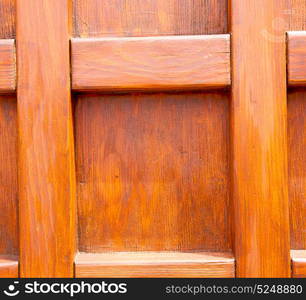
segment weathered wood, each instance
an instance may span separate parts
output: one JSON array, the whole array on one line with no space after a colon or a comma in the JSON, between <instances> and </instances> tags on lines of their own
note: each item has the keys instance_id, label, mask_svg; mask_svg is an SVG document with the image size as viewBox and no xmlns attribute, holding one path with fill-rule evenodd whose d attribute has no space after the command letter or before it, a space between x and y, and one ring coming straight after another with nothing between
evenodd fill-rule
<instances>
[{"instance_id":1,"label":"weathered wood","mask_svg":"<svg viewBox=\"0 0 306 300\"><path fill-rule=\"evenodd\" d=\"M132 94L126 95L78 95L75 112L77 176L79 251L84 252L125 251L195 251L206 249L221 252L231 250L229 218L229 168L228 164L229 122L229 103L225 92L205 93Z\"/></svg>"},{"instance_id":2,"label":"weathered wood","mask_svg":"<svg viewBox=\"0 0 306 300\"><path fill-rule=\"evenodd\" d=\"M148 0L144 1L134 0L107 0L105 3L100 0L73 0L74 22L74 35L79 37L124 36L143 36L205 34L217 34L227 33L227 12L228 0L185 0L181 1L173 0Z\"/></svg>"},{"instance_id":3,"label":"weathered wood","mask_svg":"<svg viewBox=\"0 0 306 300\"><path fill-rule=\"evenodd\" d=\"M212 35L208 36L184 36L129 38L89 39L72 39L72 89L77 90L94 90L105 91L128 90L144 90L198 89L210 87L227 87L230 83L230 40L229 35Z\"/></svg>"}]
</instances>

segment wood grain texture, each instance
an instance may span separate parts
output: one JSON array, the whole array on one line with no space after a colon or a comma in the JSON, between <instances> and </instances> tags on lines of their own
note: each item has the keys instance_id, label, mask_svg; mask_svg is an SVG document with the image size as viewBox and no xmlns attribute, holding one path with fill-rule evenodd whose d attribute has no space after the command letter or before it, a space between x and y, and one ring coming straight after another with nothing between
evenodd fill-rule
<instances>
[{"instance_id":1,"label":"wood grain texture","mask_svg":"<svg viewBox=\"0 0 306 300\"><path fill-rule=\"evenodd\" d=\"M278 19L275 19L274 22L275 26L277 26L277 24L282 24L285 26L287 22L288 24L288 30L294 31L301 30L306 30L306 4L305 0L292 0L288 1L289 4L289 8L285 12L288 16L288 18L282 20Z\"/></svg>"},{"instance_id":2,"label":"wood grain texture","mask_svg":"<svg viewBox=\"0 0 306 300\"><path fill-rule=\"evenodd\" d=\"M227 87L230 83L230 40L229 35L209 35L205 36L184 36L132 38L84 39L72 39L72 89L77 90L97 90L101 91L132 90L146 90L199 89L211 87Z\"/></svg>"},{"instance_id":3,"label":"wood grain texture","mask_svg":"<svg viewBox=\"0 0 306 300\"><path fill-rule=\"evenodd\" d=\"M288 187L287 164L287 140L286 131L287 117L286 84L286 37L283 28L274 28L272 20L279 18L286 18L288 0L231 0L232 64L232 85L231 118L232 153L232 191L234 220L236 269L238 277L290 277L289 230Z\"/></svg>"},{"instance_id":4,"label":"wood grain texture","mask_svg":"<svg viewBox=\"0 0 306 300\"><path fill-rule=\"evenodd\" d=\"M208 278L213 277L234 277L235 270L234 265L234 259L230 254L226 253L203 252L187 253L172 252L168 253L162 252L123 252L119 253L90 254L81 253L76 256L75 267L75 271L76 277L97 277L108 278L112 277L116 278L137 277L160 277L169 278L173 277L177 278L181 277L185 278L198 277Z\"/></svg>"},{"instance_id":5,"label":"wood grain texture","mask_svg":"<svg viewBox=\"0 0 306 300\"><path fill-rule=\"evenodd\" d=\"M0 255L0 278L17 278L18 276L18 264L17 257L5 255Z\"/></svg>"},{"instance_id":6,"label":"wood grain texture","mask_svg":"<svg viewBox=\"0 0 306 300\"><path fill-rule=\"evenodd\" d=\"M0 255L18 255L18 201L17 193L18 189L17 182L17 123L16 100L14 96L4 95L6 96L0 96L0 173Z\"/></svg>"},{"instance_id":7,"label":"wood grain texture","mask_svg":"<svg viewBox=\"0 0 306 300\"><path fill-rule=\"evenodd\" d=\"M11 39L3 40L0 39L0 93L5 93L14 91L16 87L16 76L15 49L14 40Z\"/></svg>"},{"instance_id":8,"label":"wood grain texture","mask_svg":"<svg viewBox=\"0 0 306 300\"><path fill-rule=\"evenodd\" d=\"M1 19L0 26L0 39L11 39L15 38L15 19L16 11L16 0L0 0L0 21Z\"/></svg>"},{"instance_id":9,"label":"wood grain texture","mask_svg":"<svg viewBox=\"0 0 306 300\"><path fill-rule=\"evenodd\" d=\"M117 36L145 36L168 35L210 34L227 33L227 0L157 0L110 0L106 1L94 0L73 0L74 32L74 36L80 37Z\"/></svg>"},{"instance_id":10,"label":"wood grain texture","mask_svg":"<svg viewBox=\"0 0 306 300\"><path fill-rule=\"evenodd\" d=\"M291 237L291 249L306 249L306 89L298 89L290 90L288 94L288 136L289 170L289 189L290 211Z\"/></svg>"},{"instance_id":11,"label":"wood grain texture","mask_svg":"<svg viewBox=\"0 0 306 300\"><path fill-rule=\"evenodd\" d=\"M134 94L124 95L79 95L76 106L75 120L76 126L77 182L78 206L79 249L83 252L128 251L199 251L203 250L226 251L231 250L228 216L228 101L225 93L213 93Z\"/></svg>"},{"instance_id":12,"label":"wood grain texture","mask_svg":"<svg viewBox=\"0 0 306 300\"><path fill-rule=\"evenodd\" d=\"M306 278L306 250L291 250L292 266L292 277L299 278Z\"/></svg>"},{"instance_id":13,"label":"wood grain texture","mask_svg":"<svg viewBox=\"0 0 306 300\"><path fill-rule=\"evenodd\" d=\"M288 32L288 84L294 86L301 86L306 85L306 31L301 31L299 32Z\"/></svg>"},{"instance_id":14,"label":"wood grain texture","mask_svg":"<svg viewBox=\"0 0 306 300\"><path fill-rule=\"evenodd\" d=\"M17 0L17 14L18 18L17 29L18 87L19 169L20 233L20 277L68 277L73 276L73 263L75 251L75 193L71 102L70 95L69 37L69 0L40 1L32 0L25 1Z\"/></svg>"}]
</instances>

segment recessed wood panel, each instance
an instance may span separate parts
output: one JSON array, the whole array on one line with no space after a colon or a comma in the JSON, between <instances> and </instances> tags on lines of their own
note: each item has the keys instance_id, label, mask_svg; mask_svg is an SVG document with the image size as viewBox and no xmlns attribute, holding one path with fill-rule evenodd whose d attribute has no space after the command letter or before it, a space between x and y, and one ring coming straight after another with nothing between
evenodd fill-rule
<instances>
[{"instance_id":1,"label":"recessed wood panel","mask_svg":"<svg viewBox=\"0 0 306 300\"><path fill-rule=\"evenodd\" d=\"M202 252L183 253L177 252L133 252L120 252L116 253L92 254L80 253L76 256L75 267L75 271L76 277L100 277L104 278L111 277L117 278L136 277L156 277L169 278L173 277L177 278L181 277L185 278L200 277L206 278L213 277L234 277L235 272L234 263L234 259L232 255L228 253Z\"/></svg>"},{"instance_id":2,"label":"recessed wood panel","mask_svg":"<svg viewBox=\"0 0 306 300\"><path fill-rule=\"evenodd\" d=\"M119 91L126 90L170 90L185 89L222 88L230 85L230 35L208 35L196 36L187 36L148 37L134 38L84 38L72 39L71 43L72 81L72 89L77 90Z\"/></svg>"},{"instance_id":3,"label":"recessed wood panel","mask_svg":"<svg viewBox=\"0 0 306 300\"><path fill-rule=\"evenodd\" d=\"M171 35L227 33L227 0L185 0L181 1L177 0L109 0L105 1L97 0L73 0L74 32L74 36L82 37L93 36L138 36Z\"/></svg>"},{"instance_id":4,"label":"recessed wood panel","mask_svg":"<svg viewBox=\"0 0 306 300\"><path fill-rule=\"evenodd\" d=\"M16 0L0 0L0 21L1 19L0 26L0 39L11 39L15 38L15 31L16 9L15 4L16 6Z\"/></svg>"},{"instance_id":5,"label":"recessed wood panel","mask_svg":"<svg viewBox=\"0 0 306 300\"><path fill-rule=\"evenodd\" d=\"M230 249L228 215L228 101L225 92L213 93L132 94L126 95L78 95L75 114L76 136L79 250L85 252L128 251L225 250Z\"/></svg>"},{"instance_id":6,"label":"recessed wood panel","mask_svg":"<svg viewBox=\"0 0 306 300\"><path fill-rule=\"evenodd\" d=\"M17 213L18 215L17 184L17 132L16 109L16 99L12 96L0 96L0 174L0 254L5 254L10 255L18 253L18 220Z\"/></svg>"},{"instance_id":7,"label":"recessed wood panel","mask_svg":"<svg viewBox=\"0 0 306 300\"><path fill-rule=\"evenodd\" d=\"M304 0L289 0L290 6L288 10L285 13L289 15L289 24L288 29L291 30L306 30L306 1ZM284 19L281 19L277 18L273 20L272 19L275 28L276 27L282 24L287 27L287 25Z\"/></svg>"},{"instance_id":8,"label":"recessed wood panel","mask_svg":"<svg viewBox=\"0 0 306 300\"><path fill-rule=\"evenodd\" d=\"M296 89L294 90L290 90L288 96L288 146L289 168L289 190L290 212L291 236L291 249L306 249L306 89Z\"/></svg>"}]
</instances>

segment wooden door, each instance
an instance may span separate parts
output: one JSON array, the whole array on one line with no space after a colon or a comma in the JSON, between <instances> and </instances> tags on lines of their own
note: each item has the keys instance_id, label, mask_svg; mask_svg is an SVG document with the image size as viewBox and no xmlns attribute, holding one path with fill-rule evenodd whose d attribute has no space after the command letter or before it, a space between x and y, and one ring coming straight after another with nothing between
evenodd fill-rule
<instances>
[{"instance_id":1,"label":"wooden door","mask_svg":"<svg viewBox=\"0 0 306 300\"><path fill-rule=\"evenodd\" d=\"M0 0L0 275L5 277L306 277L306 181L306 65L306 4L300 0L168 0L40 0Z\"/></svg>"}]
</instances>

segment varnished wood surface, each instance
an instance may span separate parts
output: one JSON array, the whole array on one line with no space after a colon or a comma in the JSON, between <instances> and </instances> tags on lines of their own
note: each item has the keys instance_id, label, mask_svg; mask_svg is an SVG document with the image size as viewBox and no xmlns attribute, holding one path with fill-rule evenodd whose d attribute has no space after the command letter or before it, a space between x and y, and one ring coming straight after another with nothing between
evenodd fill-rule
<instances>
[{"instance_id":1,"label":"varnished wood surface","mask_svg":"<svg viewBox=\"0 0 306 300\"><path fill-rule=\"evenodd\" d=\"M306 208L305 204L306 196L306 88L289 90L288 95L288 142L289 164L289 189L290 211L291 237L291 249L306 249Z\"/></svg>"},{"instance_id":2,"label":"varnished wood surface","mask_svg":"<svg viewBox=\"0 0 306 300\"><path fill-rule=\"evenodd\" d=\"M227 251L231 248L228 208L228 122L228 100L225 93L209 93L138 94L120 95L78 95L75 118L76 132L79 250L85 252L122 251L200 251L204 250Z\"/></svg>"},{"instance_id":3,"label":"varnished wood surface","mask_svg":"<svg viewBox=\"0 0 306 300\"><path fill-rule=\"evenodd\" d=\"M0 26L0 39L14 39L15 37L16 9L16 0L0 0L0 21L1 19Z\"/></svg>"},{"instance_id":4,"label":"varnished wood surface","mask_svg":"<svg viewBox=\"0 0 306 300\"><path fill-rule=\"evenodd\" d=\"M306 250L293 250L291 251L292 263L292 277L299 278L306 278Z\"/></svg>"},{"instance_id":5,"label":"varnished wood surface","mask_svg":"<svg viewBox=\"0 0 306 300\"><path fill-rule=\"evenodd\" d=\"M0 93L12 92L15 90L16 86L16 76L15 49L14 40L10 39L0 39Z\"/></svg>"},{"instance_id":6,"label":"varnished wood surface","mask_svg":"<svg viewBox=\"0 0 306 300\"><path fill-rule=\"evenodd\" d=\"M201 89L211 87L227 87L230 83L230 40L229 35L209 35L205 36L180 36L133 38L83 39L72 39L72 89L77 90L119 91L126 90L152 90L191 89Z\"/></svg>"},{"instance_id":7,"label":"varnished wood surface","mask_svg":"<svg viewBox=\"0 0 306 300\"><path fill-rule=\"evenodd\" d=\"M231 254L225 253L203 252L186 253L174 252L119 252L117 253L101 253L97 254L87 253L80 253L76 256L75 265L75 271L76 277L112 277L116 278L135 277L164 277L168 278L173 277L202 277L206 278L213 277L234 277L235 270L234 265L234 259Z\"/></svg>"},{"instance_id":8,"label":"varnished wood surface","mask_svg":"<svg viewBox=\"0 0 306 300\"><path fill-rule=\"evenodd\" d=\"M16 100L14 96L2 95L0 98L0 173L0 255L18 255L18 197L17 193L18 189L17 182L17 123Z\"/></svg>"},{"instance_id":9,"label":"varnished wood surface","mask_svg":"<svg viewBox=\"0 0 306 300\"><path fill-rule=\"evenodd\" d=\"M227 0L157 0L148 0L144 1L134 0L109 0L105 1L97 0L73 0L74 36L80 37L123 36L146 36L169 35L210 34L214 34L227 33Z\"/></svg>"},{"instance_id":10,"label":"varnished wood surface","mask_svg":"<svg viewBox=\"0 0 306 300\"><path fill-rule=\"evenodd\" d=\"M17 278L18 276L18 264L17 257L6 255L0 255L0 278Z\"/></svg>"},{"instance_id":11,"label":"varnished wood surface","mask_svg":"<svg viewBox=\"0 0 306 300\"><path fill-rule=\"evenodd\" d=\"M286 131L287 119L286 78L286 43L285 28L278 26L274 27L272 20L287 19L288 0L231 0L232 64L232 99L231 103L232 167L232 187L233 207L236 268L238 277L290 277L289 219L288 198L287 141Z\"/></svg>"},{"instance_id":12,"label":"varnished wood surface","mask_svg":"<svg viewBox=\"0 0 306 300\"><path fill-rule=\"evenodd\" d=\"M299 32L288 32L288 84L294 86L306 86L306 31L301 31Z\"/></svg>"},{"instance_id":13,"label":"varnished wood surface","mask_svg":"<svg viewBox=\"0 0 306 300\"><path fill-rule=\"evenodd\" d=\"M18 69L18 123L19 141L18 145L19 159L18 169L19 173L20 249L20 277L73 277L73 264L75 249L75 194L72 123L70 91L69 38L69 0L40 0L17 0L17 47Z\"/></svg>"}]
</instances>

